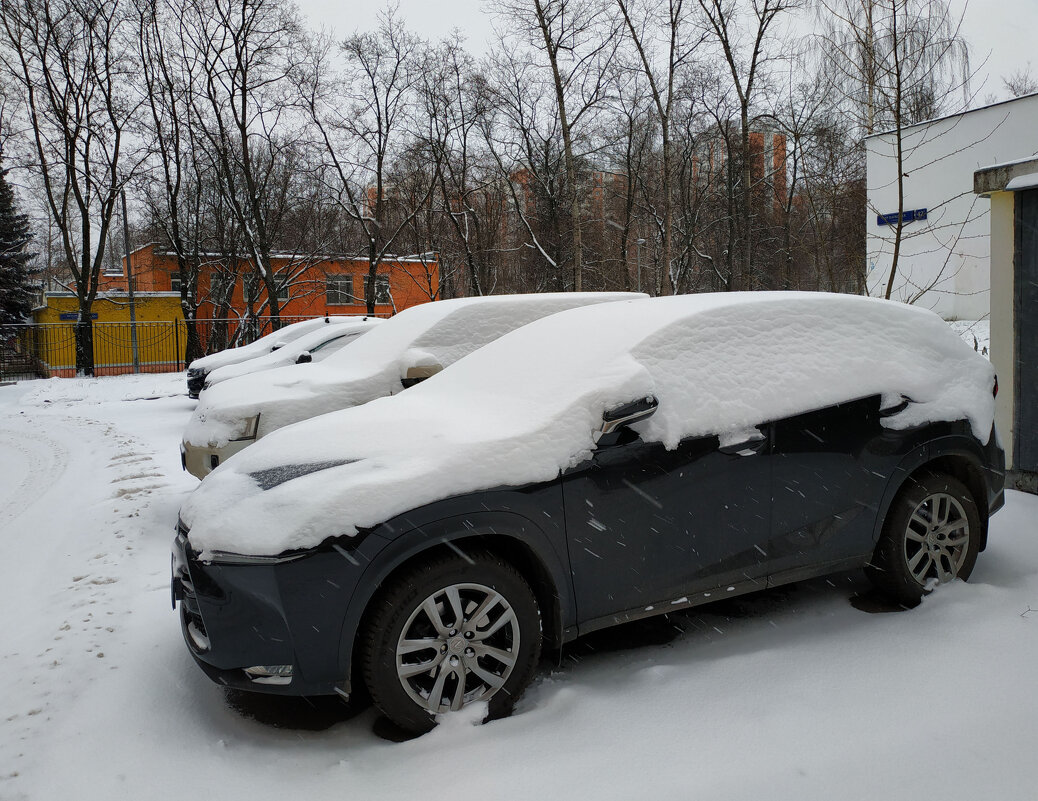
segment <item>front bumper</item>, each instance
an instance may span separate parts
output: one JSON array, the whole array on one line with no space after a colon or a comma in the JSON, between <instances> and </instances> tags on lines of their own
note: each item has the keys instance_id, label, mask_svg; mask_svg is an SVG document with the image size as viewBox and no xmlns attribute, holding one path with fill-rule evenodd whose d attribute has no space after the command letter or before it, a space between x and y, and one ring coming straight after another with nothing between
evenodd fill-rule
<instances>
[{"instance_id":1,"label":"front bumper","mask_svg":"<svg viewBox=\"0 0 1038 801\"><path fill-rule=\"evenodd\" d=\"M256 440L232 441L221 447L201 446L194 445L185 441L180 446L182 468L200 480L229 458L254 442Z\"/></svg>"},{"instance_id":2,"label":"front bumper","mask_svg":"<svg viewBox=\"0 0 1038 801\"><path fill-rule=\"evenodd\" d=\"M205 371L200 370L196 372L189 370L187 373L187 384L188 394L190 398L197 399L204 386L207 375Z\"/></svg>"},{"instance_id":3,"label":"front bumper","mask_svg":"<svg viewBox=\"0 0 1038 801\"><path fill-rule=\"evenodd\" d=\"M191 548L186 530L179 529L174 543L171 586L174 608L178 607L183 636L191 655L209 677L220 684L239 689L289 695L332 695L347 682L348 666L341 648L344 618L361 570L330 548L326 551L319 549L284 560L261 564L226 564L202 561ZM274 680L245 670L259 666L291 666L291 680Z\"/></svg>"}]
</instances>

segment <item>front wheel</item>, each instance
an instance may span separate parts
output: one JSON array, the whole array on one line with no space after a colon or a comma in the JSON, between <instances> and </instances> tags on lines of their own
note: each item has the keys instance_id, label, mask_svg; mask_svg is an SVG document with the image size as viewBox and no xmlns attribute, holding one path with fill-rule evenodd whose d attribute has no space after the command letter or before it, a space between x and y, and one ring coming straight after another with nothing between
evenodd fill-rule
<instances>
[{"instance_id":1,"label":"front wheel","mask_svg":"<svg viewBox=\"0 0 1038 801\"><path fill-rule=\"evenodd\" d=\"M878 589L900 603L913 606L938 583L946 583L956 578L967 580L976 562L981 538L981 518L976 502L967 487L955 478L944 474L927 472L909 479L891 506L872 560L865 571Z\"/></svg>"},{"instance_id":2,"label":"front wheel","mask_svg":"<svg viewBox=\"0 0 1038 801\"><path fill-rule=\"evenodd\" d=\"M450 556L433 559L393 580L376 602L366 627L362 658L366 684L377 707L398 726L415 734L427 731L435 724L434 716L479 701L488 701L490 717L505 716L531 679L540 654L542 637L538 604L528 584L512 566L492 554L479 553L460 557Z\"/></svg>"}]
</instances>

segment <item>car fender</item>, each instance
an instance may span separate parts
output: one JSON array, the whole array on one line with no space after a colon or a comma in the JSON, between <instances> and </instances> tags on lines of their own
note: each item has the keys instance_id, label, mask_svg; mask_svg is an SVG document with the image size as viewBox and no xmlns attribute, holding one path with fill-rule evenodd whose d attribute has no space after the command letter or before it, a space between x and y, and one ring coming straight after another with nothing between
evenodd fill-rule
<instances>
[{"instance_id":1,"label":"car fender","mask_svg":"<svg viewBox=\"0 0 1038 801\"><path fill-rule=\"evenodd\" d=\"M982 446L972 437L964 433L950 433L926 441L912 448L901 460L892 472L880 501L873 537L873 546L878 542L891 505L904 484L913 473L930 462L943 457L960 457L969 461L978 471L982 471L985 460Z\"/></svg>"},{"instance_id":2,"label":"car fender","mask_svg":"<svg viewBox=\"0 0 1038 801\"><path fill-rule=\"evenodd\" d=\"M457 514L419 522L416 513L408 513L372 529L357 552L357 556L370 561L362 574L350 599L342 624L339 647L339 675L345 677L345 691L350 692L354 644L365 613L372 599L385 580L404 563L423 552L439 546L482 535L511 538L527 547L553 585L550 589L558 603L553 619L543 622L562 637L570 629L575 630L575 607L565 546L564 529L555 543L554 531L547 531L524 515L511 511L488 511L481 509L467 514ZM453 548L464 556L464 549Z\"/></svg>"}]
</instances>

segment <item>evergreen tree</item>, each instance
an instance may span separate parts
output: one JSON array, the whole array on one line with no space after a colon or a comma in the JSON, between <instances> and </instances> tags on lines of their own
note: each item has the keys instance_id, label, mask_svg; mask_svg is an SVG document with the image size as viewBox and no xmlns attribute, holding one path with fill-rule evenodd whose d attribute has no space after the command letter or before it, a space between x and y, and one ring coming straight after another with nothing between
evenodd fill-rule
<instances>
[{"instance_id":1,"label":"evergreen tree","mask_svg":"<svg viewBox=\"0 0 1038 801\"><path fill-rule=\"evenodd\" d=\"M32 310L34 293L30 280L29 264L36 254L28 251L28 245L32 238L31 228L28 216L19 212L13 190L7 180L7 170L0 167L0 325L25 322Z\"/></svg>"}]
</instances>

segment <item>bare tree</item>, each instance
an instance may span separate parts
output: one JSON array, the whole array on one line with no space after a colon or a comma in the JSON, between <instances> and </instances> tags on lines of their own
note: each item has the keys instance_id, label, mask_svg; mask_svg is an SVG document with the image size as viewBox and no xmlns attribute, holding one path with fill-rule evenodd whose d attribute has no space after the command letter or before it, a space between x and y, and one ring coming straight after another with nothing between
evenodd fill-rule
<instances>
[{"instance_id":1,"label":"bare tree","mask_svg":"<svg viewBox=\"0 0 1038 801\"><path fill-rule=\"evenodd\" d=\"M494 97L479 125L483 143L497 170L498 180L507 194L514 220L511 233L515 238L517 254L515 276L510 285L524 291L562 291L571 286L572 270L566 270L565 223L572 218L566 209L565 158L553 88L540 78L542 70L529 59L527 53L512 48L499 51L485 65Z\"/></svg>"},{"instance_id":2,"label":"bare tree","mask_svg":"<svg viewBox=\"0 0 1038 801\"><path fill-rule=\"evenodd\" d=\"M751 112L757 100L757 93L768 66L779 54L773 47L772 27L780 16L798 7L801 0L747 0L744 10L736 0L698 0L704 25L720 49L738 99L740 120L740 144L738 153L741 171L741 270L733 271L729 288L742 288L751 280L754 248L751 232L752 214L752 185L750 131L754 118ZM746 32L741 31L744 17L746 24Z\"/></svg>"},{"instance_id":3,"label":"bare tree","mask_svg":"<svg viewBox=\"0 0 1038 801\"><path fill-rule=\"evenodd\" d=\"M192 0L182 14L185 35L200 47L200 87L192 96L193 112L198 118L208 154L229 207L237 221L244 248L267 294L266 307L275 328L279 327L279 292L292 277L288 274L276 274L271 259L278 233L274 217L279 207L269 201L278 192L283 173L279 169L299 139L290 110L294 102L293 77L304 38L296 9L272 0Z\"/></svg>"},{"instance_id":4,"label":"bare tree","mask_svg":"<svg viewBox=\"0 0 1038 801\"><path fill-rule=\"evenodd\" d=\"M205 354L195 322L200 301L199 292L203 206L204 197L199 159L204 157L201 131L191 105L198 87L201 51L186 34L179 5L165 0L135 0L139 27L138 46L148 122L145 126L149 150L149 167L142 191L151 219L171 248L177 264L181 307L186 329L185 360L189 362Z\"/></svg>"},{"instance_id":5,"label":"bare tree","mask_svg":"<svg viewBox=\"0 0 1038 801\"><path fill-rule=\"evenodd\" d=\"M1038 79L1031 74L1030 63L1029 61L1025 68L1016 70L1008 76L1003 76L1002 80L1005 90L1014 98L1020 97L1031 94L1038 93Z\"/></svg>"},{"instance_id":6,"label":"bare tree","mask_svg":"<svg viewBox=\"0 0 1038 801\"><path fill-rule=\"evenodd\" d=\"M76 370L93 375L93 344L91 313L105 256L107 238L119 193L138 165L136 153L127 153L126 140L139 105L132 92L136 76L129 54L128 20L124 6L117 0L0 0L4 46L0 54L6 72L16 81L24 95L24 112L31 128L30 165L41 178L49 213L58 234L78 303L79 321L76 338Z\"/></svg>"},{"instance_id":7,"label":"bare tree","mask_svg":"<svg viewBox=\"0 0 1038 801\"><path fill-rule=\"evenodd\" d=\"M562 141L568 193L572 244L572 285L575 292L582 289L581 199L577 184L579 157L575 142L581 126L589 122L593 111L604 98L610 65L619 43L618 29L604 13L604 6L595 0L495 0L495 11L508 22L510 31L544 56L554 95Z\"/></svg>"},{"instance_id":8,"label":"bare tree","mask_svg":"<svg viewBox=\"0 0 1038 801\"><path fill-rule=\"evenodd\" d=\"M677 85L681 70L687 66L704 38L703 32L692 32L684 0L651 0L643 9L636 9L632 0L616 0L624 21L628 35L638 55L638 60L648 82L650 96L660 125L662 165L661 186L663 209L663 261L667 271L667 279L664 285L665 295L674 292L677 284L673 263L673 180L671 126ZM659 49L659 39L663 40Z\"/></svg>"},{"instance_id":9,"label":"bare tree","mask_svg":"<svg viewBox=\"0 0 1038 801\"><path fill-rule=\"evenodd\" d=\"M498 221L504 199L494 170L489 169L478 148L480 124L489 112L491 97L472 57L466 52L457 37L442 42L424 56L419 86L422 108L420 113L428 119L429 145L437 150L439 207L429 206L429 212L445 222L453 234L452 240L458 244L458 254L464 262L470 291L478 296L493 288L493 280L489 239L497 239L493 221ZM441 282L453 283L451 274L441 272ZM441 271L449 268L449 264L441 258Z\"/></svg>"},{"instance_id":10,"label":"bare tree","mask_svg":"<svg viewBox=\"0 0 1038 801\"><path fill-rule=\"evenodd\" d=\"M903 237L905 158L904 128L949 112L949 105L960 92L962 108L969 100L969 48L961 32L962 17L953 18L946 0L818 0L823 22L824 46L833 87L849 101L847 108L868 135L881 126L892 128L898 197L891 266L884 297L890 298L898 271L898 263Z\"/></svg>"},{"instance_id":11,"label":"bare tree","mask_svg":"<svg viewBox=\"0 0 1038 801\"><path fill-rule=\"evenodd\" d=\"M392 7L382 14L377 32L356 33L339 43L338 50L346 65L340 73L333 70L331 44L320 38L311 44L306 72L299 84L303 106L321 144L325 180L341 209L361 227L366 243L369 271L364 294L369 315L374 313L378 268L424 205L430 202L439 174L434 170L418 204L390 221L393 190L388 181L393 156L413 139L415 92L423 42L405 28Z\"/></svg>"}]
</instances>

